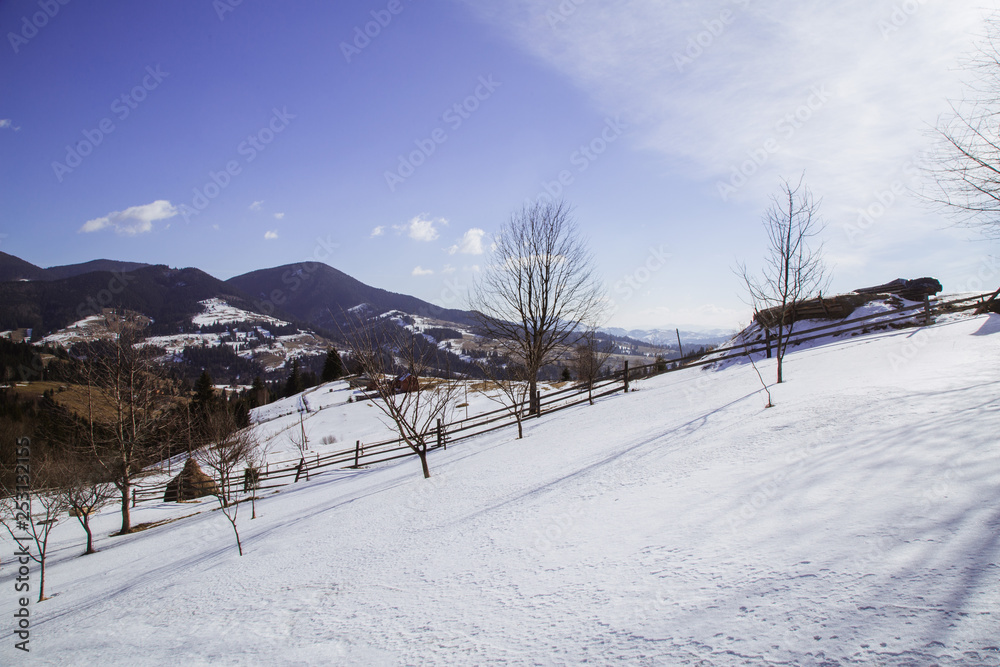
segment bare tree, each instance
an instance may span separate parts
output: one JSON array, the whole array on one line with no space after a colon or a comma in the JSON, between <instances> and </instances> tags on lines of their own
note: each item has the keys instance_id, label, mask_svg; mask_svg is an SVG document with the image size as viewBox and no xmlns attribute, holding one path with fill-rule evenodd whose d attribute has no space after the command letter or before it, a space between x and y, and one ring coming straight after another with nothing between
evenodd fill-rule
<instances>
[{"instance_id":1,"label":"bare tree","mask_svg":"<svg viewBox=\"0 0 1000 667\"><path fill-rule=\"evenodd\" d=\"M196 459L213 478L215 483L212 493L216 498L224 515L230 523L234 531L239 554L243 555L242 546L237 522L239 509L239 473L255 463L259 442L252 428L240 429L234 416L227 410L210 413L206 418L205 431L209 442L197 452Z\"/></svg>"},{"instance_id":2,"label":"bare tree","mask_svg":"<svg viewBox=\"0 0 1000 667\"><path fill-rule=\"evenodd\" d=\"M500 358L494 357L482 359L479 365L487 378L485 395L491 400L502 405L515 419L518 427L518 439L523 439L523 429L524 409L529 397L529 388L528 373L523 363L508 357Z\"/></svg>"},{"instance_id":3,"label":"bare tree","mask_svg":"<svg viewBox=\"0 0 1000 667\"><path fill-rule=\"evenodd\" d=\"M45 579L49 540L52 529L64 518L67 507L62 488L61 471L59 467L45 460L30 460L30 442L25 438L16 443L17 461L15 475L2 477L15 480L13 487L0 489L0 522L16 542L15 556L22 567L32 560L39 565L38 603L45 599Z\"/></svg>"},{"instance_id":4,"label":"bare tree","mask_svg":"<svg viewBox=\"0 0 1000 667\"><path fill-rule=\"evenodd\" d=\"M458 385L452 382L427 380L426 375L433 367L433 361L437 350L395 322L382 320L363 321L356 317L347 317L347 330L342 332L352 350L352 357L369 380L378 397L373 403L388 417L399 436L420 459L424 478L430 477L427 455L430 443L435 440L438 420L445 421L458 393Z\"/></svg>"},{"instance_id":5,"label":"bare tree","mask_svg":"<svg viewBox=\"0 0 1000 667\"><path fill-rule=\"evenodd\" d=\"M308 468L305 463L305 456L309 449L309 441L304 426L304 420L303 413L300 409L299 416L300 418L298 432L293 429L289 433L289 439L300 454L299 470L305 472L306 480L309 480ZM295 482L299 479L297 474Z\"/></svg>"},{"instance_id":6,"label":"bare tree","mask_svg":"<svg viewBox=\"0 0 1000 667\"><path fill-rule=\"evenodd\" d=\"M574 365L578 380L587 386L589 402L593 406L593 387L596 381L601 377L602 373L614 350L614 343L609 340L599 341L596 330L590 329L581 336L576 346L574 360Z\"/></svg>"},{"instance_id":7,"label":"bare tree","mask_svg":"<svg viewBox=\"0 0 1000 667\"><path fill-rule=\"evenodd\" d=\"M986 19L986 33L966 65L973 78L965 99L951 104L951 113L939 119L937 133L941 146L939 153L927 168L937 185L927 198L949 210L963 223L980 227L990 237L1000 237L1000 143L996 130L1000 117L1000 12Z\"/></svg>"},{"instance_id":8,"label":"bare tree","mask_svg":"<svg viewBox=\"0 0 1000 667\"><path fill-rule=\"evenodd\" d=\"M87 537L85 555L95 553L92 530L90 524L90 517L105 507L114 502L118 493L114 483L109 481L106 467L99 462L87 457L80 457L63 463L65 482L60 492L69 514L77 518Z\"/></svg>"},{"instance_id":9,"label":"bare tree","mask_svg":"<svg viewBox=\"0 0 1000 667\"><path fill-rule=\"evenodd\" d=\"M116 323L116 332L107 344L90 347L94 357L88 360L91 366L86 375L88 387L88 429L89 447L95 460L103 464L120 492L122 517L121 534L131 533L130 499L135 479L145 465L158 459L168 446L170 434L170 414L159 395L162 385L161 371L155 362L152 351L143 344L143 324L132 317L126 317Z\"/></svg>"},{"instance_id":10,"label":"bare tree","mask_svg":"<svg viewBox=\"0 0 1000 667\"><path fill-rule=\"evenodd\" d=\"M762 220L769 240L768 252L760 275L752 275L744 263L737 267L737 272L743 281L758 320L763 327L776 332L777 383L783 382L783 359L794 325L794 306L798 302L809 298L825 286L826 279L822 256L822 244L812 249L809 242L823 231L824 225L819 215L819 207L801 178L796 186L784 179L779 194L772 196L772 203Z\"/></svg>"},{"instance_id":11,"label":"bare tree","mask_svg":"<svg viewBox=\"0 0 1000 667\"><path fill-rule=\"evenodd\" d=\"M469 301L484 335L497 341L505 355L522 359L527 370L532 413L537 411L537 374L582 327L595 324L603 311L604 288L595 275L592 257L571 218L568 204L536 202L513 214L493 240L494 248L491 262L473 288Z\"/></svg>"}]
</instances>

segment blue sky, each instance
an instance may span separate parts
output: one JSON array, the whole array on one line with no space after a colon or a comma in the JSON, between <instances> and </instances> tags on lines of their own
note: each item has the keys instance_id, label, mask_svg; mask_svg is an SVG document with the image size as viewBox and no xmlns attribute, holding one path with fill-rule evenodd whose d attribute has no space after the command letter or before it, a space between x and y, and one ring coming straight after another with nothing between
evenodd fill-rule
<instances>
[{"instance_id":1,"label":"blue sky","mask_svg":"<svg viewBox=\"0 0 1000 667\"><path fill-rule=\"evenodd\" d=\"M949 291L998 284L995 243L985 242L912 196L925 184L917 166L934 144L929 129L963 91L962 56L970 51L990 2L851 1L835 3L740 0L661 2L576 0L284 2L235 1L100 3L12 0L0 4L0 249L43 266L109 258L201 268L221 278L265 267L319 258L367 283L452 307L464 307L464 290L489 260L489 237L521 203L551 190L566 198L608 284L612 326L734 327L751 317L731 268L740 260L754 266L765 251L760 218L781 178L804 174L828 221L824 239L834 292L905 277L936 276Z\"/></svg>"}]
</instances>

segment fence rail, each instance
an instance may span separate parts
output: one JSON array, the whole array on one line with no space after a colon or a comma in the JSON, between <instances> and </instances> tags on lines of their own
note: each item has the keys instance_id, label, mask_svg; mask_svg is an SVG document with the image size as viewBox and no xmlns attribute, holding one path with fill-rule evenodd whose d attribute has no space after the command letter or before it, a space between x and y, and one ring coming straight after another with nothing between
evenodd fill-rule
<instances>
[{"instance_id":1,"label":"fence rail","mask_svg":"<svg viewBox=\"0 0 1000 667\"><path fill-rule=\"evenodd\" d=\"M629 368L627 360L623 369L617 370L597 380L590 386L578 384L540 396L538 413L527 415L531 397L522 402L443 424L425 435L426 441L436 443L426 448L429 452L459 441L516 425L520 412L522 422L548 415L629 389L629 382L683 369L712 364L753 354L769 352L772 342L766 339L758 342L719 347L707 352ZM401 437L367 444L356 441L354 448L272 463L258 473L257 490L275 489L288 484L286 480L308 478L335 466L342 468L358 468L416 455L415 451ZM991 293L985 293L946 301L936 300L855 318L847 322L841 321L792 332L787 345L793 346L834 335L839 336L879 328L918 326L932 323L935 316L975 309L984 303ZM167 483L152 485L137 484L133 490L133 504L164 499Z\"/></svg>"}]
</instances>

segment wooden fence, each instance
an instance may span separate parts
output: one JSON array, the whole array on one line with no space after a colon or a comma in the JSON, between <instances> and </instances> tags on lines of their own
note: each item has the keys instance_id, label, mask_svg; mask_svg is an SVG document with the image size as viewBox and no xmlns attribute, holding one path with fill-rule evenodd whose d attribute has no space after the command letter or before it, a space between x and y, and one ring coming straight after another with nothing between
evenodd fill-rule
<instances>
[{"instance_id":1,"label":"wooden fence","mask_svg":"<svg viewBox=\"0 0 1000 667\"><path fill-rule=\"evenodd\" d=\"M436 428L427 434L427 441L434 443L426 449L432 451L469 438L516 425L515 409L521 412L523 421L542 417L620 392L629 392L629 382L682 369L716 363L758 353L770 354L773 341L766 339L758 343L717 348L709 352L630 368L627 360L623 368L595 381L592 387L579 384L540 396L538 413L527 415L530 399L516 406L508 406L444 424L439 420ZM401 437L372 443L355 442L354 448L271 463L258 473L255 489L259 491L277 488L327 471L331 468L357 468L417 455ZM983 304L992 294L986 293L947 301L932 301L856 318L848 322L840 321L793 332L787 344L791 347L833 335L854 334L879 329L921 326L933 323L935 315L972 310ZM162 501L166 490L166 483L152 485L135 485L133 492L133 505L139 502Z\"/></svg>"}]
</instances>

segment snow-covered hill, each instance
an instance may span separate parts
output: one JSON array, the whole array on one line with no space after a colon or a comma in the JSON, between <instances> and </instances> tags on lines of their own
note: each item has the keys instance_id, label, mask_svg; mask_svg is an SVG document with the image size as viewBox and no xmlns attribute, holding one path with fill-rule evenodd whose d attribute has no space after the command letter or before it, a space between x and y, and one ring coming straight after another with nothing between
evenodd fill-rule
<instances>
[{"instance_id":1,"label":"snow-covered hill","mask_svg":"<svg viewBox=\"0 0 1000 667\"><path fill-rule=\"evenodd\" d=\"M512 429L489 434L431 454L432 479L424 480L413 457L370 469L333 471L263 497L252 522L240 511L245 557L237 556L230 528L211 502L139 505L136 522L183 518L127 537L109 537L118 519L112 511L94 517L100 553L82 558L82 530L72 522L55 528L47 584L53 598L31 608L31 655L13 650L14 570L6 556L0 569L1 664L575 664L681 665L1000 665L1000 462L996 434L1000 425L1000 315L959 319L924 329L881 332L787 353L787 382L771 389L777 407L766 409L758 375L744 362L716 370L692 368L635 383L636 391L529 422L520 442ZM328 424L310 437L341 428L337 439L354 441L353 422L378 424L368 403L345 403L346 389L330 386L305 396ZM285 417L277 405L257 428L273 431ZM772 360L757 364L767 379L773 374Z\"/></svg>"}]
</instances>

